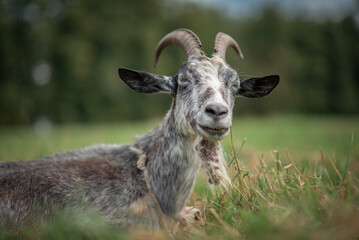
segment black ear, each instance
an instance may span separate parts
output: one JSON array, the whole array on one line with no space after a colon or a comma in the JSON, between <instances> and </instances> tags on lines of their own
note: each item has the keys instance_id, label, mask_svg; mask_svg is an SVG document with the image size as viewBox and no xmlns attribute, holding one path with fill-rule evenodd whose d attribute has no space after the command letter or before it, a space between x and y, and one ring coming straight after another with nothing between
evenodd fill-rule
<instances>
[{"instance_id":1,"label":"black ear","mask_svg":"<svg viewBox=\"0 0 359 240\"><path fill-rule=\"evenodd\" d=\"M163 76L153 74L141 71L138 71L125 68L119 68L118 71L119 77L133 90L137 92L144 93L150 93L161 92L170 93L175 96L176 88L176 82L175 77Z\"/></svg>"},{"instance_id":2,"label":"black ear","mask_svg":"<svg viewBox=\"0 0 359 240\"><path fill-rule=\"evenodd\" d=\"M266 96L271 93L274 88L278 85L280 77L277 75L270 75L268 76L260 77L247 79L243 80L240 81L240 87L237 92L236 96L241 96L251 98L258 98Z\"/></svg>"}]
</instances>

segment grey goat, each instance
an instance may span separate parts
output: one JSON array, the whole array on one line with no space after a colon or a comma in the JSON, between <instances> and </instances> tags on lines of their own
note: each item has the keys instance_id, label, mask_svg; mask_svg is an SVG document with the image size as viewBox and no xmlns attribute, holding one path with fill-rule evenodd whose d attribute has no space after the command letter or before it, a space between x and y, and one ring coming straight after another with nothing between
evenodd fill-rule
<instances>
[{"instance_id":1,"label":"grey goat","mask_svg":"<svg viewBox=\"0 0 359 240\"><path fill-rule=\"evenodd\" d=\"M134 91L142 93L162 92L171 94L173 98L172 106L162 122L152 131L140 137L132 145L97 145L40 158L35 161L0 163L0 225L12 227L21 224L29 224L35 218L45 219L51 218L54 208L61 209L72 207L83 210L87 205L99 212L109 222L119 228L129 228L140 225L154 230L165 225L168 219L179 217L183 211L189 209L184 207L192 192L197 174L201 166L208 175L210 183L214 184L230 182L226 172L222 149L219 141L229 133L232 122L232 112L235 96L258 98L268 95L279 83L279 75L274 75L240 80L238 75L225 61L226 50L230 45L243 58L241 51L237 43L229 36L223 33L217 34L212 58L207 57L201 49L201 41L192 31L185 29L178 29L166 35L158 44L155 55L155 66L163 48L172 44L182 47L188 56L188 61L182 65L176 76L164 76L123 68L118 69L119 77Z\"/></svg>"}]
</instances>

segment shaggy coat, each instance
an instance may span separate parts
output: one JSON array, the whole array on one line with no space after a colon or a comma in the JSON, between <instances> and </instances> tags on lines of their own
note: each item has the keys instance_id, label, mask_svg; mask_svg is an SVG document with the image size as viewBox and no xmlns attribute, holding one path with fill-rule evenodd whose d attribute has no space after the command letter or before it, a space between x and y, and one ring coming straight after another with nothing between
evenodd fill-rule
<instances>
[{"instance_id":1,"label":"shaggy coat","mask_svg":"<svg viewBox=\"0 0 359 240\"><path fill-rule=\"evenodd\" d=\"M205 170L211 184L230 184L226 169L221 146L219 140L227 135L232 123L232 112L235 96L260 97L268 95L278 83L279 77L275 75L259 78L240 80L237 73L224 61L222 40L228 40L228 35L217 36L215 53L212 58L207 58L200 49L199 39L189 30L181 29L171 33L160 42L158 49L162 50L164 44L174 43L183 47L189 56L188 60L174 77L156 75L124 68L119 69L119 76L133 90L144 93L163 92L171 94L173 98L172 107L157 128L139 138L132 145L97 145L40 158L34 161L20 162L0 162L0 223L7 227L30 223L35 218L45 219L51 217L54 209L74 208L84 210L88 208L95 209L117 228L125 228L142 225L154 230L160 226L160 218L157 206L167 219L178 217L192 193L196 177L201 167ZM148 182L145 181L144 170L148 176ZM139 164L140 159L144 159L141 168Z\"/></svg>"}]
</instances>

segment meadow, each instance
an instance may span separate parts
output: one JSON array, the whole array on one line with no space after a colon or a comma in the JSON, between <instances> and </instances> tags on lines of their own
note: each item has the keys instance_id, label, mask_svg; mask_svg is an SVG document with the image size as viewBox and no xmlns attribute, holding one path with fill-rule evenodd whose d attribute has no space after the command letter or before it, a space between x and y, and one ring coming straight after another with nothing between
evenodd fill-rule
<instances>
[{"instance_id":1,"label":"meadow","mask_svg":"<svg viewBox=\"0 0 359 240\"><path fill-rule=\"evenodd\" d=\"M359 239L359 147L358 143L359 125L359 117L284 115L264 116L248 116L238 117L234 120L231 134L222 141L233 186L228 188L209 186L203 173L199 176L189 204L199 207L204 214L204 224L185 237L196 239L200 238L207 239ZM29 127L0 127L0 161L18 161L35 159L40 156L78 148L98 143L131 143L134 137L153 129L160 120L113 124L90 124L54 126L46 122ZM25 228L17 233L0 230L0 239L15 239L20 236L25 239L166 239L166 235L160 232L153 235L144 232L138 233L120 233L104 222L96 213L85 221L81 214L61 213L52 224L41 223L35 228ZM184 238L182 234L174 238Z\"/></svg>"}]
</instances>

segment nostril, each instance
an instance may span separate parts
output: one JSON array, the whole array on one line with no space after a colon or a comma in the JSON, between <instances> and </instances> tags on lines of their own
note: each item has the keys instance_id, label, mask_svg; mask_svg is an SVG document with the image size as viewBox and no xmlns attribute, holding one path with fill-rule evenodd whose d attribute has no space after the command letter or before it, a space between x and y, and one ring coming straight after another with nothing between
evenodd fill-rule
<instances>
[{"instance_id":1,"label":"nostril","mask_svg":"<svg viewBox=\"0 0 359 240\"><path fill-rule=\"evenodd\" d=\"M213 117L221 117L227 115L228 111L228 108L225 106L221 104L208 104L205 109L206 114L207 114Z\"/></svg>"},{"instance_id":2,"label":"nostril","mask_svg":"<svg viewBox=\"0 0 359 240\"><path fill-rule=\"evenodd\" d=\"M220 115L227 115L228 111L227 109L221 112L220 111Z\"/></svg>"},{"instance_id":3,"label":"nostril","mask_svg":"<svg viewBox=\"0 0 359 240\"><path fill-rule=\"evenodd\" d=\"M206 108L206 113L210 115L216 115L216 113L214 109L207 107Z\"/></svg>"}]
</instances>

